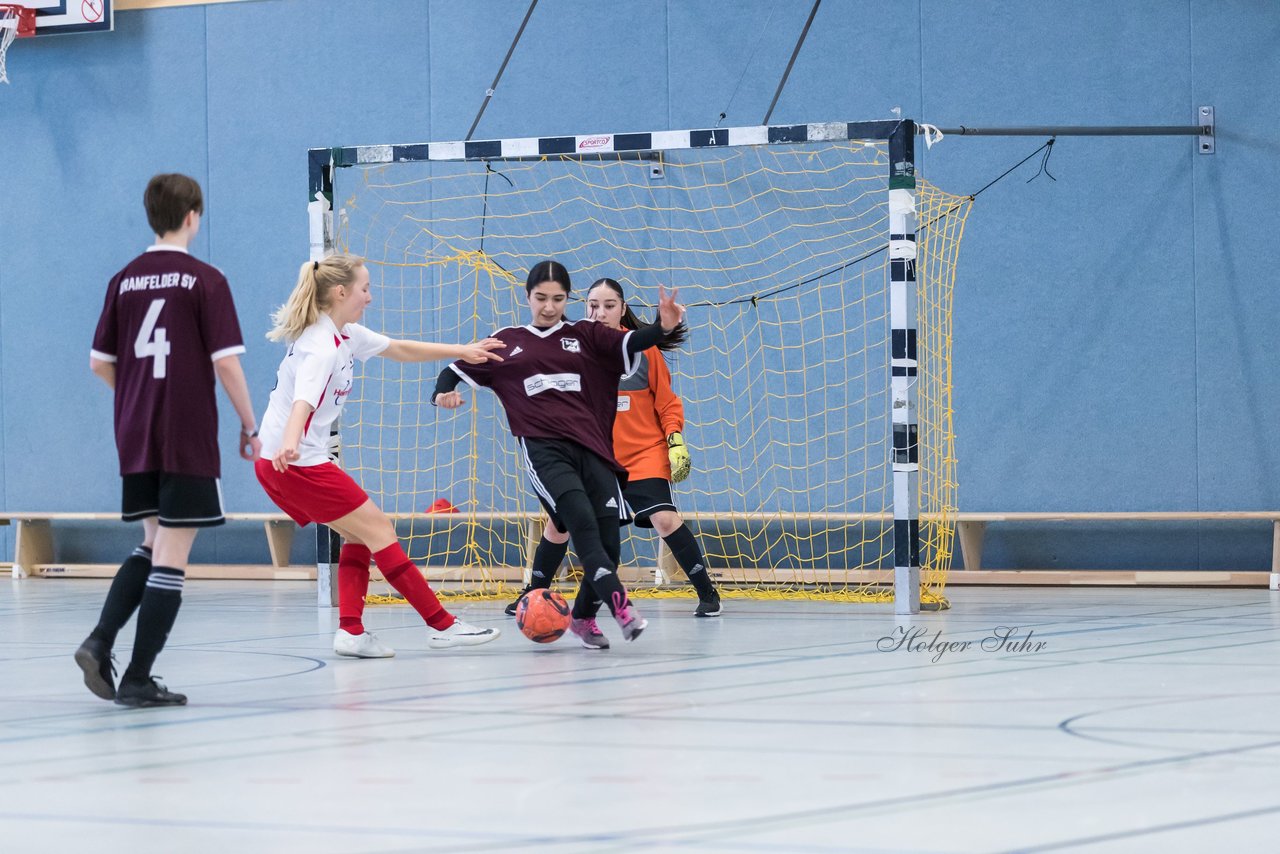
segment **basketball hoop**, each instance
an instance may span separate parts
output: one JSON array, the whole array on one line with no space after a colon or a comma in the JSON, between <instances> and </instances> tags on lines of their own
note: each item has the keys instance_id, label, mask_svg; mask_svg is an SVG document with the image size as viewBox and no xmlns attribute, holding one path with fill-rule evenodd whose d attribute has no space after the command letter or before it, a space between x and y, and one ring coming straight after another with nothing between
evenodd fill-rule
<instances>
[{"instance_id":1,"label":"basketball hoop","mask_svg":"<svg viewBox=\"0 0 1280 854\"><path fill-rule=\"evenodd\" d=\"M0 3L0 82L8 83L5 61L8 50L15 38L34 36L36 31L36 13L34 8L28 8L21 5Z\"/></svg>"}]
</instances>

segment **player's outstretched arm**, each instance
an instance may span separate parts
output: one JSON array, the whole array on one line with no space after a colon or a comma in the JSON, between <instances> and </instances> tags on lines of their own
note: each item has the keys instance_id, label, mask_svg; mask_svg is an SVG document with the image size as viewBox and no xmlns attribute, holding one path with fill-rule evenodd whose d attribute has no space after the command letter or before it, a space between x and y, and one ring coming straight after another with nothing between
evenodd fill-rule
<instances>
[{"instance_id":1,"label":"player's outstretched arm","mask_svg":"<svg viewBox=\"0 0 1280 854\"><path fill-rule=\"evenodd\" d=\"M673 289L668 295L663 287L659 285L659 318L653 325L634 330L627 340L626 349L629 355L633 356L658 344L679 327L685 315L685 307L676 302L677 289Z\"/></svg>"},{"instance_id":2,"label":"player's outstretched arm","mask_svg":"<svg viewBox=\"0 0 1280 854\"><path fill-rule=\"evenodd\" d=\"M454 409L465 405L466 401L456 389L461 382L461 378L452 368L447 367L441 371L437 379L436 385L432 395L432 404L447 409Z\"/></svg>"},{"instance_id":3,"label":"player's outstretched arm","mask_svg":"<svg viewBox=\"0 0 1280 854\"><path fill-rule=\"evenodd\" d=\"M239 449L240 456L247 460L255 460L261 452L261 442L257 437L257 427L245 376L238 355L229 355L218 359L214 363L215 371L233 406L241 422Z\"/></svg>"},{"instance_id":4,"label":"player's outstretched arm","mask_svg":"<svg viewBox=\"0 0 1280 854\"><path fill-rule=\"evenodd\" d=\"M446 359L451 360L461 360L471 364L480 364L487 361L504 361L495 351L505 348L506 344L495 338L487 338L480 341L462 345L454 345L399 339L392 341L390 345L381 355L398 362L420 362Z\"/></svg>"},{"instance_id":5,"label":"player's outstretched arm","mask_svg":"<svg viewBox=\"0 0 1280 854\"><path fill-rule=\"evenodd\" d=\"M663 286L659 284L659 319L664 332L671 332L683 321L685 314L685 307L677 302L678 289L673 288L668 295Z\"/></svg>"}]
</instances>

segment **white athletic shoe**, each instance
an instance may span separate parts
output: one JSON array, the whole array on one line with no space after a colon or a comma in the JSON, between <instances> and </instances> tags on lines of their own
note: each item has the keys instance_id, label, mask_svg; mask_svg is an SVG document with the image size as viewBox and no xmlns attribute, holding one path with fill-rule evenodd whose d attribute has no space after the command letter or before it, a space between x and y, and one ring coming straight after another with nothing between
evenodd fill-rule
<instances>
[{"instance_id":1,"label":"white athletic shoe","mask_svg":"<svg viewBox=\"0 0 1280 854\"><path fill-rule=\"evenodd\" d=\"M333 648L336 655L359 658L389 658L395 656L395 651L381 643L373 634L367 631L360 635L354 635L343 629L338 629L334 638Z\"/></svg>"},{"instance_id":2,"label":"white athletic shoe","mask_svg":"<svg viewBox=\"0 0 1280 854\"><path fill-rule=\"evenodd\" d=\"M463 646L473 646L487 643L499 637L501 633L497 627L481 628L468 624L460 620L456 620L448 629L433 634L428 641L429 648L439 649Z\"/></svg>"}]
</instances>

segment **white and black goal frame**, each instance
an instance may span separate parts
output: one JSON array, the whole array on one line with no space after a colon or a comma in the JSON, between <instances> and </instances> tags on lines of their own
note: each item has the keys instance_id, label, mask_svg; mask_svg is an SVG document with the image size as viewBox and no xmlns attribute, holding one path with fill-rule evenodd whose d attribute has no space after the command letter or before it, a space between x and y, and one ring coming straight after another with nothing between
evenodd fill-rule
<instances>
[{"instance_id":1,"label":"white and black goal frame","mask_svg":"<svg viewBox=\"0 0 1280 854\"><path fill-rule=\"evenodd\" d=\"M851 140L887 141L889 160L888 235L891 323L891 395L895 611L901 615L920 612L919 456L916 407L917 353L916 231L915 122L908 120L845 122L474 141L360 146L311 149L308 154L310 259L319 260L336 250L333 223L333 182L336 168L420 161L496 160L591 156L611 154L655 155L672 150ZM336 605L336 575L341 538L324 525L317 526L317 604L329 607Z\"/></svg>"}]
</instances>

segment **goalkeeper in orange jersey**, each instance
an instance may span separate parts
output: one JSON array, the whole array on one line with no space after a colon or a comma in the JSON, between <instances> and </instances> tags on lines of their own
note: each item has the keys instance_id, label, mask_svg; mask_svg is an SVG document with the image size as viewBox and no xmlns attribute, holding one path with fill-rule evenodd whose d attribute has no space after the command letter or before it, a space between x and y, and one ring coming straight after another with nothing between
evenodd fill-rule
<instances>
[{"instance_id":1,"label":"goalkeeper in orange jersey","mask_svg":"<svg viewBox=\"0 0 1280 854\"><path fill-rule=\"evenodd\" d=\"M699 595L696 617L713 617L721 615L720 596L707 571L705 559L695 537L681 517L672 497L671 483L683 481L690 473L691 459L683 438L685 408L671 387L671 375L661 352L679 347L688 331L682 325L662 342L638 355L635 369L621 378L618 391L618 407L613 429L613 450L618 461L627 469L628 481L623 493L634 514L634 525L658 530ZM635 330L644 326L626 303L621 285L611 278L601 278L592 285L587 298L589 318L615 329ZM553 515L548 521L534 556L530 584L523 590L549 588L566 553L569 536L562 523ZM507 607L507 614L514 614L518 600Z\"/></svg>"}]
</instances>

